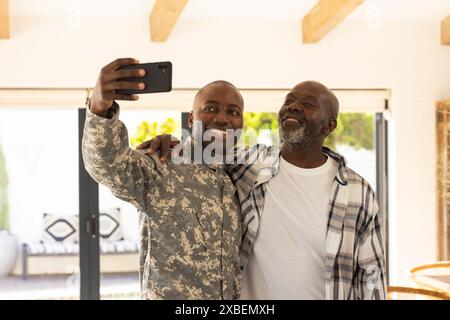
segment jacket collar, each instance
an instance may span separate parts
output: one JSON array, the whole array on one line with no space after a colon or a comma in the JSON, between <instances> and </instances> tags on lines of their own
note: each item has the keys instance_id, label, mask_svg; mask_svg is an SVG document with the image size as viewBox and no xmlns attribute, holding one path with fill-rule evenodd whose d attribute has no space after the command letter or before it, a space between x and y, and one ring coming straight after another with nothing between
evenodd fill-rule
<instances>
[{"instance_id":1,"label":"jacket collar","mask_svg":"<svg viewBox=\"0 0 450 320\"><path fill-rule=\"evenodd\" d=\"M262 151L267 154L262 157L264 160L260 165L258 175L255 184L255 186L265 182L269 180L273 177L277 175L279 171L281 154L281 147L269 147ZM336 177L337 182L344 186L348 184L347 163L344 157L338 153L332 150L327 147L323 146L322 151L326 156L330 157L335 160L338 164L338 171Z\"/></svg>"}]
</instances>

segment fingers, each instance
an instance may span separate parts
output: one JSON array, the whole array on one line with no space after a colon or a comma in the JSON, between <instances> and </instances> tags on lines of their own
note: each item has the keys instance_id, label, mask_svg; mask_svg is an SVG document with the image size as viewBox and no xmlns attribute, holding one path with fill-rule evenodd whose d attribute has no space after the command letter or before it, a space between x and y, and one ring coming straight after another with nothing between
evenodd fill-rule
<instances>
[{"instance_id":1,"label":"fingers","mask_svg":"<svg viewBox=\"0 0 450 320\"><path fill-rule=\"evenodd\" d=\"M159 135L153 139L152 138L151 143L148 150L148 154L150 154L150 155L160 150L160 144L161 136Z\"/></svg>"},{"instance_id":2,"label":"fingers","mask_svg":"<svg viewBox=\"0 0 450 320\"><path fill-rule=\"evenodd\" d=\"M156 150L154 142L158 137L157 137L150 140L146 141L138 146L137 149L142 150L143 150L145 154L150 155L152 155ZM153 144L153 148L152 146Z\"/></svg>"},{"instance_id":3,"label":"fingers","mask_svg":"<svg viewBox=\"0 0 450 320\"><path fill-rule=\"evenodd\" d=\"M146 155L151 155L158 151L160 156L160 161L164 164L169 157L170 148L171 149L181 142L169 134L162 134L137 146L137 149L143 150Z\"/></svg>"},{"instance_id":4,"label":"fingers","mask_svg":"<svg viewBox=\"0 0 450 320\"><path fill-rule=\"evenodd\" d=\"M134 64L138 64L139 62L139 60L132 58L121 58L114 60L114 61L102 68L102 72L107 73L112 72L123 66L128 65Z\"/></svg>"},{"instance_id":5,"label":"fingers","mask_svg":"<svg viewBox=\"0 0 450 320\"><path fill-rule=\"evenodd\" d=\"M104 85L103 84L102 90L105 92L121 89L130 89L141 90L145 88L145 83L141 82L121 81L111 81L113 82L109 82Z\"/></svg>"},{"instance_id":6,"label":"fingers","mask_svg":"<svg viewBox=\"0 0 450 320\"><path fill-rule=\"evenodd\" d=\"M152 141L153 140L147 140L136 147L137 150L144 150L148 148Z\"/></svg>"},{"instance_id":7,"label":"fingers","mask_svg":"<svg viewBox=\"0 0 450 320\"><path fill-rule=\"evenodd\" d=\"M180 143L180 141L174 137L172 136L171 135L170 147L173 148Z\"/></svg>"},{"instance_id":8,"label":"fingers","mask_svg":"<svg viewBox=\"0 0 450 320\"><path fill-rule=\"evenodd\" d=\"M131 78L135 78L144 77L146 73L145 69L122 69L114 72L109 73L105 74L105 77L104 77L106 81L112 81L120 79Z\"/></svg>"},{"instance_id":9,"label":"fingers","mask_svg":"<svg viewBox=\"0 0 450 320\"><path fill-rule=\"evenodd\" d=\"M171 135L165 134L161 136L160 149L160 158L161 162L165 162L168 159L170 146L171 144Z\"/></svg>"},{"instance_id":10,"label":"fingers","mask_svg":"<svg viewBox=\"0 0 450 320\"><path fill-rule=\"evenodd\" d=\"M139 75L143 73L141 70L129 69L123 70L116 72L117 69L123 66L137 64L140 62L136 59L130 58L120 58L110 63L101 69L97 82L93 91L91 102L91 109L97 114L103 116L105 115L106 110L110 108L114 100L122 100L135 101L139 99L137 95L118 93L117 90L122 89L141 90L145 88L145 83L126 81L116 81L121 77L123 77Z\"/></svg>"},{"instance_id":11,"label":"fingers","mask_svg":"<svg viewBox=\"0 0 450 320\"><path fill-rule=\"evenodd\" d=\"M135 101L140 98L136 95L130 95L116 92L116 90L124 89L141 90L145 88L145 82L117 81L117 79L132 77L140 77L145 74L145 70L141 69L124 70L114 71L114 68L133 63L138 60L130 58L123 58L116 60L102 69L99 80L100 84L101 97L106 100L122 100Z\"/></svg>"}]
</instances>

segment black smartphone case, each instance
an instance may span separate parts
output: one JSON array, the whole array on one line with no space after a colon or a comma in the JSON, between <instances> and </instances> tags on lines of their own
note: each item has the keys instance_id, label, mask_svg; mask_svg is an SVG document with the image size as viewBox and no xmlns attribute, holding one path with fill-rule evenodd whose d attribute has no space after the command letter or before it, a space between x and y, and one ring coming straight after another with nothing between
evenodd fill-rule
<instances>
[{"instance_id":1,"label":"black smartphone case","mask_svg":"<svg viewBox=\"0 0 450 320\"><path fill-rule=\"evenodd\" d=\"M128 89L120 89L115 91L121 94L139 94L146 93L167 92L172 90L172 66L171 62L165 61L167 62L160 62L141 64L137 64L125 66L119 69L145 69L146 73L144 77L128 78L124 78L123 81L140 82L144 82L146 87L142 90Z\"/></svg>"}]
</instances>

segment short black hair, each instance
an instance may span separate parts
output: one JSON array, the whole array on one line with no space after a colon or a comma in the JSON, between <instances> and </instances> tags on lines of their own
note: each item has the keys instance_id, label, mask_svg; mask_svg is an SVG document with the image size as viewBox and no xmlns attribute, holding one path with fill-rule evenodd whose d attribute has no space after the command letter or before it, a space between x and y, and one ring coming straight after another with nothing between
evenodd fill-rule
<instances>
[{"instance_id":1,"label":"short black hair","mask_svg":"<svg viewBox=\"0 0 450 320\"><path fill-rule=\"evenodd\" d=\"M194 99L194 107L195 107L198 97L208 86L219 84L229 86L236 90L236 91L239 95L241 98L243 104L244 104L244 100L237 87L230 82L229 82L225 80L216 80L207 84L197 91L197 92Z\"/></svg>"}]
</instances>

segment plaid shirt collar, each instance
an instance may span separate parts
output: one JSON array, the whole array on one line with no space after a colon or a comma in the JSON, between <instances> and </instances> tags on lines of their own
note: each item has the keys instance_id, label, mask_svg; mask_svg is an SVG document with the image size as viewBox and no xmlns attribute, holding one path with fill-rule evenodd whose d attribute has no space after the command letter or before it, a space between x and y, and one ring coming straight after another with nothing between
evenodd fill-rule
<instances>
[{"instance_id":1,"label":"plaid shirt collar","mask_svg":"<svg viewBox=\"0 0 450 320\"><path fill-rule=\"evenodd\" d=\"M265 161L261 166L255 185L256 186L266 182L278 174L280 166L281 151L281 147L280 147L273 150L270 161ZM327 147L322 146L322 152L327 156L335 160L338 164L338 171L336 177L336 179L340 185L345 186L348 184L348 178L346 170L347 168L347 162L345 158L337 152L333 151Z\"/></svg>"}]
</instances>

